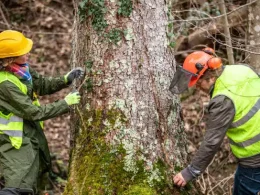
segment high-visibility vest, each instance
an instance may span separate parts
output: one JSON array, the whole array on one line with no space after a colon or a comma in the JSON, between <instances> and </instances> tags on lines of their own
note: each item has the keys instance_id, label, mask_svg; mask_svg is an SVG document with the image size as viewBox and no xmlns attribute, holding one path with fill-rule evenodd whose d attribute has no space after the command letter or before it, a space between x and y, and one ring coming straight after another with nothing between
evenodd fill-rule
<instances>
[{"instance_id":1,"label":"high-visibility vest","mask_svg":"<svg viewBox=\"0 0 260 195\"><path fill-rule=\"evenodd\" d=\"M219 95L223 95L231 99L234 105L235 109L235 115L232 123L227 132L227 135L229 139L230 146L234 155L238 158L245 158L260 154L260 87L260 79L257 73L255 72L249 67L245 65L227 65L224 70L220 76L216 81L212 97L213 98Z\"/></svg>"},{"instance_id":2,"label":"high-visibility vest","mask_svg":"<svg viewBox=\"0 0 260 195\"><path fill-rule=\"evenodd\" d=\"M14 148L18 149L21 147L23 134L23 118L17 116L12 113L10 113L7 115L3 114L0 110L0 134L4 134L8 135L12 145ZM17 77L12 74L8 72L2 71L0 71L0 84L4 81L9 81L13 83L15 85L25 94L27 94L27 89L26 85L21 82ZM35 99L33 102L34 105L40 106L38 99ZM43 124L41 124L43 122L40 122L43 129Z\"/></svg>"}]
</instances>

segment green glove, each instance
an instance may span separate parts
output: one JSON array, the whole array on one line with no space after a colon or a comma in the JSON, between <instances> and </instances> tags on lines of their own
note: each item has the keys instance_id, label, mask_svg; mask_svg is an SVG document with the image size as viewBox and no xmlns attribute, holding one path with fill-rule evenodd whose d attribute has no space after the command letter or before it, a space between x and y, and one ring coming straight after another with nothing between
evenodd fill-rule
<instances>
[{"instance_id":1,"label":"green glove","mask_svg":"<svg viewBox=\"0 0 260 195\"><path fill-rule=\"evenodd\" d=\"M70 85L73 81L74 79L83 77L83 76L85 72L81 67L78 67L73 69L64 76L65 82L66 84Z\"/></svg>"},{"instance_id":2,"label":"green glove","mask_svg":"<svg viewBox=\"0 0 260 195\"><path fill-rule=\"evenodd\" d=\"M74 91L76 92L72 92L67 95L64 99L69 106L75 104L79 104L81 97L79 93L80 92Z\"/></svg>"}]
</instances>

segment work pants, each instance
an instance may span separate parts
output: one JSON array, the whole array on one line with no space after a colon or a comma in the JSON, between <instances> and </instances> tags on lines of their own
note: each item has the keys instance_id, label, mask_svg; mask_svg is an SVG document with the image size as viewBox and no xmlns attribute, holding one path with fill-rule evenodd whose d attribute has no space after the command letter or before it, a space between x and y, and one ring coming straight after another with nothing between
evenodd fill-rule
<instances>
[{"instance_id":1,"label":"work pants","mask_svg":"<svg viewBox=\"0 0 260 195\"><path fill-rule=\"evenodd\" d=\"M233 195L260 195L260 168L246 168L239 165L238 166L235 175L234 187L233 191Z\"/></svg>"},{"instance_id":2,"label":"work pants","mask_svg":"<svg viewBox=\"0 0 260 195\"><path fill-rule=\"evenodd\" d=\"M14 191L9 189L14 188L28 188L33 189L36 193L37 185L37 180L39 173L39 148L35 148L35 145L31 144L30 138L23 137L23 141L22 145L20 149L15 149L10 143L9 136L2 134L0 136L0 163L2 168L3 174L5 181L5 188L9 188L6 194L12 194L16 195ZM0 190L0 195L3 194Z\"/></svg>"},{"instance_id":3,"label":"work pants","mask_svg":"<svg viewBox=\"0 0 260 195\"><path fill-rule=\"evenodd\" d=\"M20 194L16 188L5 188L2 190L0 190L0 195L20 195Z\"/></svg>"}]
</instances>

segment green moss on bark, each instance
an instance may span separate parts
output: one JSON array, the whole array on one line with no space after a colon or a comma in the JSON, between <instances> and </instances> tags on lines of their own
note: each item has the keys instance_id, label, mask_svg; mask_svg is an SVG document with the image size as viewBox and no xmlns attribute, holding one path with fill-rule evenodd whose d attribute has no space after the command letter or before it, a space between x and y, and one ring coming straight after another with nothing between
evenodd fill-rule
<instances>
[{"instance_id":1,"label":"green moss on bark","mask_svg":"<svg viewBox=\"0 0 260 195\"><path fill-rule=\"evenodd\" d=\"M78 145L74 162L70 170L75 172L73 175L77 178L73 178L75 184L80 185L77 188L78 193L83 195L110 195L143 195L172 194L172 190L167 179L167 166L160 160L154 163L153 167L160 179L155 179L151 181L152 175L151 177L152 172L145 169L145 164L138 154L133 157L135 162L135 171L127 171L125 160L125 157L128 155L122 143L116 145L108 144L107 134L114 131L119 128L123 128L127 125L127 120L121 110L116 108L104 110L100 109L94 110L86 110L83 116L86 125L81 125L87 128L81 131L77 141ZM66 194L71 194L70 191L75 188L72 183L67 186Z\"/></svg>"}]
</instances>

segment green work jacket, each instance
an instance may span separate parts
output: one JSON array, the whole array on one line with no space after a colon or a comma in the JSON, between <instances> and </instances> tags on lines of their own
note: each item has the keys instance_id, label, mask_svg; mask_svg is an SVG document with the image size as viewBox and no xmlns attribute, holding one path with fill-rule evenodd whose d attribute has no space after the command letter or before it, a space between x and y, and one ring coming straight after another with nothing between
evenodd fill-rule
<instances>
[{"instance_id":1,"label":"green work jacket","mask_svg":"<svg viewBox=\"0 0 260 195\"><path fill-rule=\"evenodd\" d=\"M16 85L10 81L7 80L0 83L0 111L5 115L12 114L23 119L23 136L30 138L36 149L40 149L43 154L42 158L48 166L50 163L50 156L47 141L42 128L40 122L63 114L69 112L69 107L65 100L60 100L44 105L37 106L32 103L35 99L35 94L40 96L52 94L68 86L65 82L64 77L44 77L38 74L37 72L30 68L30 73L32 77L32 84L28 82L22 82L27 88L27 92L26 94Z\"/></svg>"},{"instance_id":2,"label":"green work jacket","mask_svg":"<svg viewBox=\"0 0 260 195\"><path fill-rule=\"evenodd\" d=\"M229 65L225 67L225 68L220 77L216 80L215 87L213 93L212 98L221 95L227 96L233 102L235 109L235 115L232 123L227 132L227 135L229 139L231 148L234 155L238 158L244 158L251 157L255 155L260 154L260 111L260 80L259 75L255 72L249 67L245 65Z\"/></svg>"}]
</instances>

